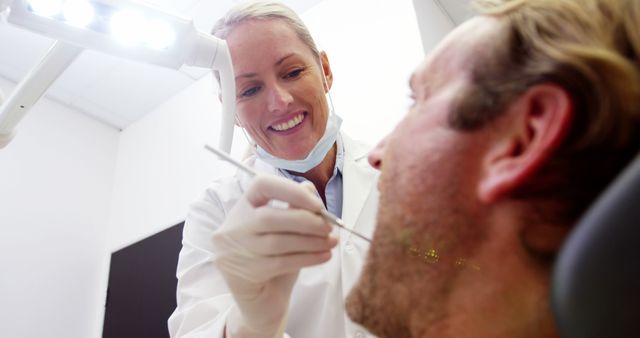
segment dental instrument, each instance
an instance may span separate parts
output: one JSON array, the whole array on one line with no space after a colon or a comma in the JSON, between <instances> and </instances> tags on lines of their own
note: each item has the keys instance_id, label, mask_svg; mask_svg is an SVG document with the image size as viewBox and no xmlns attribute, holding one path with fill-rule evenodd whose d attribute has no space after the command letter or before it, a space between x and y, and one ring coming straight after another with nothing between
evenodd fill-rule
<instances>
[{"instance_id":1,"label":"dental instrument","mask_svg":"<svg viewBox=\"0 0 640 338\"><path fill-rule=\"evenodd\" d=\"M210 145L205 144L204 148L218 156L221 159L235 166L246 173L252 178L258 175L258 174L255 170L240 162L231 157L230 155ZM345 226L344 222L341 219L327 211L326 209L321 209L320 214L325 220L334 225L368 242L371 242L371 240L363 235Z\"/></svg>"}]
</instances>

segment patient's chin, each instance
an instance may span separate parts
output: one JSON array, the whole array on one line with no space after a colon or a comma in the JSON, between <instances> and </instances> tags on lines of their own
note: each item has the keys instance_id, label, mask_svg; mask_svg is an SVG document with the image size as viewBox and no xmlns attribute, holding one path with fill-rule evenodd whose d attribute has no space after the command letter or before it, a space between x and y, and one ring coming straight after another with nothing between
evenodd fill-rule
<instances>
[{"instance_id":1,"label":"patient's chin","mask_svg":"<svg viewBox=\"0 0 640 338\"><path fill-rule=\"evenodd\" d=\"M348 315L353 321L361 325L374 334L381 338L392 337L384 333L390 331L384 327L387 327L382 317L385 311L382 309L376 308L374 304L368 299L366 291L358 288L354 288L347 297L345 306ZM394 338L399 336L393 335Z\"/></svg>"},{"instance_id":2,"label":"patient's chin","mask_svg":"<svg viewBox=\"0 0 640 338\"><path fill-rule=\"evenodd\" d=\"M349 317L355 322L366 328L371 332L381 337L380 332L381 318L377 318L385 313L384 309L379 307L379 303L380 294L375 286L379 284L380 280L376 278L375 269L376 265L366 264L358 281L347 297L345 305L346 311ZM370 255L369 259L373 258Z\"/></svg>"},{"instance_id":3,"label":"patient's chin","mask_svg":"<svg viewBox=\"0 0 640 338\"><path fill-rule=\"evenodd\" d=\"M345 306L348 316L355 322L365 327L369 328L370 322L376 315L379 309L371 309L376 306L374 304L377 296L371 282L374 279L367 265L364 270L354 288L350 292L346 300Z\"/></svg>"},{"instance_id":4,"label":"patient's chin","mask_svg":"<svg viewBox=\"0 0 640 338\"><path fill-rule=\"evenodd\" d=\"M405 285L400 281L398 272L394 270L394 264L397 269L397 260L380 259L383 257L397 257L388 251L385 239L374 244L370 252L365 265L358 281L347 296L345 306L348 316L355 322L361 325L380 338L391 337L396 338L409 337L406 323L402 314L406 314L407 303L411 301ZM381 238L389 239L389 235Z\"/></svg>"},{"instance_id":5,"label":"patient's chin","mask_svg":"<svg viewBox=\"0 0 640 338\"><path fill-rule=\"evenodd\" d=\"M403 277L407 275L407 269L412 270L411 264L407 264L408 253L406 249L398 239L397 230L389 220L399 218L381 209L378 214L377 226L364 267L357 282L350 292L346 299L345 308L350 318L380 338L391 337L396 338L409 337L406 319L412 298Z\"/></svg>"},{"instance_id":6,"label":"patient's chin","mask_svg":"<svg viewBox=\"0 0 640 338\"><path fill-rule=\"evenodd\" d=\"M410 335L404 323L398 323L392 310L385 308L385 304L393 303L390 299L382 299L374 294L369 293L367 289L356 287L349 293L345 304L347 313L352 320L364 327L373 334L381 338L409 338Z\"/></svg>"},{"instance_id":7,"label":"patient's chin","mask_svg":"<svg viewBox=\"0 0 640 338\"><path fill-rule=\"evenodd\" d=\"M365 302L363 302L363 296L358 288L354 288L349 294L346 300L345 307L347 313L351 320L359 324L364 325L364 310Z\"/></svg>"}]
</instances>

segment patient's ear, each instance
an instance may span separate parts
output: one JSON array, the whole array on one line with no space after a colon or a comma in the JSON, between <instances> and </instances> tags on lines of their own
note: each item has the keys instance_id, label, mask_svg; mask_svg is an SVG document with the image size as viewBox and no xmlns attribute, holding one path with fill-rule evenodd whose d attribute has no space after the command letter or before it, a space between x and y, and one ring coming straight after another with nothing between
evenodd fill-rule
<instances>
[{"instance_id":1,"label":"patient's ear","mask_svg":"<svg viewBox=\"0 0 640 338\"><path fill-rule=\"evenodd\" d=\"M528 181L536 171L548 158L550 153L559 146L570 128L573 114L573 106L571 97L564 88L553 84L541 84L530 88L514 100L506 109L504 119L496 122L500 124L484 160L483 176L478 187L478 196L481 201L490 203L508 194Z\"/></svg>"}]
</instances>

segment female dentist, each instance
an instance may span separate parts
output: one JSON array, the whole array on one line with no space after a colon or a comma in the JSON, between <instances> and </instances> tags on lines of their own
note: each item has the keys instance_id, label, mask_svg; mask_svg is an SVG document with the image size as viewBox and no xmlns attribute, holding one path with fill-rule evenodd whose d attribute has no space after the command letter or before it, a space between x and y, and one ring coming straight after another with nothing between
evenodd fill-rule
<instances>
[{"instance_id":1,"label":"female dentist","mask_svg":"<svg viewBox=\"0 0 640 338\"><path fill-rule=\"evenodd\" d=\"M245 130L256 144L254 153L244 162L259 172L273 174L252 179L240 172L231 177L215 181L192 206L186 220L178 266L177 308L168 321L171 337L293 337L297 338L366 337L365 331L347 317L344 310L344 298L359 274L369 244L349 233L333 229L317 214L324 206L356 231L370 236L373 231L378 198L376 189L377 173L367 162L368 147L354 141L340 131L341 118L331 110L326 96L334 80L326 53L319 52L305 25L293 11L281 4L272 2L252 2L238 5L217 22L212 33L227 41L232 57L236 79L237 124ZM289 204L287 209L283 206L271 201L276 200Z\"/></svg>"}]
</instances>

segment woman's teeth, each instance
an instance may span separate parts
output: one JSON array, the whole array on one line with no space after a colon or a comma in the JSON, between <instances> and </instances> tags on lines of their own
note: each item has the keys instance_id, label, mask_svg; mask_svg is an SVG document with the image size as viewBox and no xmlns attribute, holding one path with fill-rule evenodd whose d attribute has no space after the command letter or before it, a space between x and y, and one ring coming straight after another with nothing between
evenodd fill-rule
<instances>
[{"instance_id":1,"label":"woman's teeth","mask_svg":"<svg viewBox=\"0 0 640 338\"><path fill-rule=\"evenodd\" d=\"M277 131L285 131L294 127L301 123L304 118L304 114L302 113L290 120L276 125L273 125L272 128Z\"/></svg>"}]
</instances>

